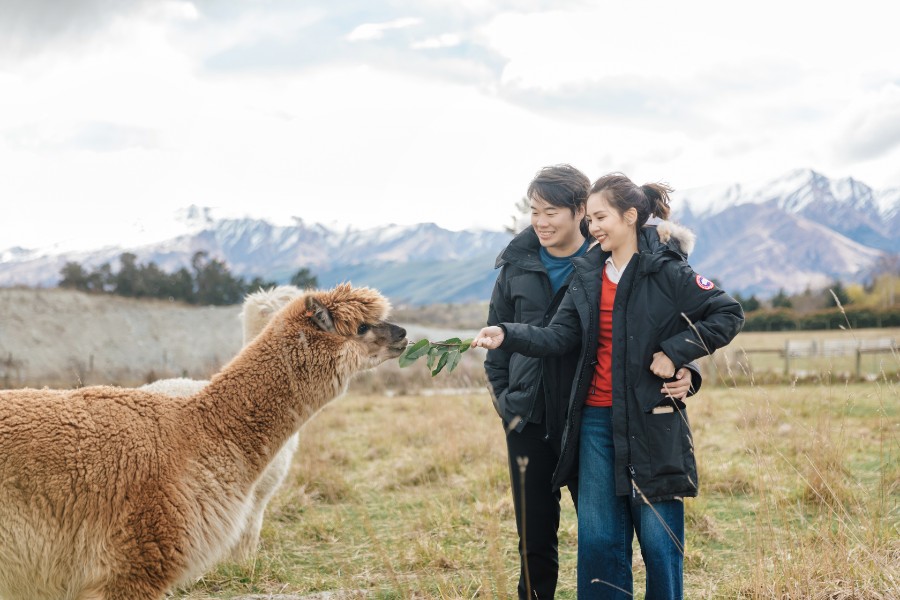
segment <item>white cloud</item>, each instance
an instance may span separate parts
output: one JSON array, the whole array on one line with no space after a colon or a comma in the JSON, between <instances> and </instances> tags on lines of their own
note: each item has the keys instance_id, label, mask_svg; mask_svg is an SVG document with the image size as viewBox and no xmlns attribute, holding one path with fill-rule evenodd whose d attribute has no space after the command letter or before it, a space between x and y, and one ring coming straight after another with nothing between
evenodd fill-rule
<instances>
[{"instance_id":1,"label":"white cloud","mask_svg":"<svg viewBox=\"0 0 900 600\"><path fill-rule=\"evenodd\" d=\"M384 36L385 31L408 28L419 24L421 20L417 18L403 18L383 23L366 23L358 26L346 36L347 40L352 42L378 40Z\"/></svg>"},{"instance_id":2,"label":"white cloud","mask_svg":"<svg viewBox=\"0 0 900 600\"><path fill-rule=\"evenodd\" d=\"M413 49L433 49L454 47L460 45L462 39L460 35L451 33L447 33L414 42L409 46Z\"/></svg>"},{"instance_id":3,"label":"white cloud","mask_svg":"<svg viewBox=\"0 0 900 600\"><path fill-rule=\"evenodd\" d=\"M145 235L164 236L164 218L190 203L218 207L218 214L263 216L365 225L435 221L447 228L504 226L535 171L546 163L571 162L592 177L620 169L640 181L666 180L677 189L774 177L796 167L812 167L830 176L854 176L877 188L900 186L900 147L896 144L900 49L882 7L864 0L838 12L807 3L759 3L742 8L708 2L687 7L658 1L585 9L579 4L550 11L511 3L429 1L424 3L348 5L248 2L197 2L139 3L84 31L77 44L66 36L0 71L0 193L6 209L0 224L0 246L33 245L62 240L89 245L135 239L133 224L142 223ZM70 24L35 13L38 40Z\"/></svg>"}]
</instances>

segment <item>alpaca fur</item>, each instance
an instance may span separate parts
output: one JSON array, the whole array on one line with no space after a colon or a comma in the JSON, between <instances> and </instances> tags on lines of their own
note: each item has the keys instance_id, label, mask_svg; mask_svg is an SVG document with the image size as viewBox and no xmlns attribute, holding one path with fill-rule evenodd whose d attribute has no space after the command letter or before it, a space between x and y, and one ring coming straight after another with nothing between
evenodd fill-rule
<instances>
[{"instance_id":1,"label":"alpaca fur","mask_svg":"<svg viewBox=\"0 0 900 600\"><path fill-rule=\"evenodd\" d=\"M258 545L266 507L285 479L299 444L299 432L293 434L281 448L256 482L253 491L254 501L251 509L247 515L246 523L238 541L229 554L228 559L237 562L245 562L251 559L255 553ZM275 312L293 299L302 294L302 290L294 286L285 285L259 291L249 295L245 298L240 316L243 326L243 345L245 346L262 331ZM173 378L154 381L138 388L178 397L192 396L208 385L209 381L184 378Z\"/></svg>"},{"instance_id":2,"label":"alpaca fur","mask_svg":"<svg viewBox=\"0 0 900 600\"><path fill-rule=\"evenodd\" d=\"M166 591L203 573L236 543L252 505L254 485L286 441L320 408L343 391L353 374L400 355L407 345L404 329L384 322L390 305L377 291L344 285L331 290L305 293L276 313L263 331L196 394L184 399L140 390L100 386L69 390L29 389L0 391L0 597L4 600L162 600Z\"/></svg>"}]
</instances>

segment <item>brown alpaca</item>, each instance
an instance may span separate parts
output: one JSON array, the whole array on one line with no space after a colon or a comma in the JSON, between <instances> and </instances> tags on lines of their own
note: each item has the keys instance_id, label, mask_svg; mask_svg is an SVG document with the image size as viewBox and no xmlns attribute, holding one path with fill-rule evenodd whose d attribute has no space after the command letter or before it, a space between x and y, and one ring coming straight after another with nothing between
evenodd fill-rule
<instances>
[{"instance_id":1,"label":"brown alpaca","mask_svg":"<svg viewBox=\"0 0 900 600\"><path fill-rule=\"evenodd\" d=\"M236 543L253 503L253 484L283 445L311 415L344 390L353 374L400 355L407 345L405 330L384 321L390 304L375 290L342 285L330 291L306 293L280 310L261 334L210 380L210 384L189 398L174 398L164 394L102 386L70 390L0 390L0 599L9 600L150 600L163 598L166 591L203 573Z\"/></svg>"}]
</instances>

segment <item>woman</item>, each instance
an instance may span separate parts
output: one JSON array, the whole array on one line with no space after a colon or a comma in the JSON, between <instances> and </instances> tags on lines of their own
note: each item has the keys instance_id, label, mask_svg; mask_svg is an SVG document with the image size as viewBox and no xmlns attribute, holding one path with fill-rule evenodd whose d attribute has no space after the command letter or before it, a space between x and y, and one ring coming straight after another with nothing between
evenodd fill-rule
<instances>
[{"instance_id":1,"label":"woman","mask_svg":"<svg viewBox=\"0 0 900 600\"><path fill-rule=\"evenodd\" d=\"M578 550L578 598L628 598L632 597L631 541L635 532L646 564L646 599L683 598L684 511L682 497L697 495L698 483L689 423L683 399L660 395L659 391L681 366L728 344L740 330L744 318L739 304L712 282L694 272L684 259L693 241L690 232L665 222L657 226L645 226L650 216L668 219L670 188L657 184L638 186L622 174L614 173L596 180L587 201L587 222L596 242L581 259L574 259L575 275L556 315L546 329L512 322L482 329L472 345L535 356L556 356L581 346L555 483L579 473Z\"/></svg>"}]
</instances>

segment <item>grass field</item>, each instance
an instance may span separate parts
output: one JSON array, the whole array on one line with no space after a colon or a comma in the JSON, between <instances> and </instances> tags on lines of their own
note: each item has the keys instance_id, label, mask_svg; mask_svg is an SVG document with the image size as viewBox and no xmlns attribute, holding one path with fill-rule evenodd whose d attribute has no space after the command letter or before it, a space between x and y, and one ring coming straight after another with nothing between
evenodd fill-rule
<instances>
[{"instance_id":1,"label":"grass field","mask_svg":"<svg viewBox=\"0 0 900 600\"><path fill-rule=\"evenodd\" d=\"M254 594L311 594L329 591L343 597L412 598L514 597L518 568L514 520L502 430L487 394L372 395L353 392L331 404L301 431L301 445L286 484L269 508L258 558L252 565L224 565L173 597L181 599L229 598ZM895 377L872 383L730 388L722 386L704 391L689 403L699 461L701 497L687 501L686 592L687 598L799 598L826 599L900 598L900 389ZM561 573L558 598L574 598L576 519L566 494L560 535ZM636 557L636 597L643 597L640 559Z\"/></svg>"}]
</instances>

